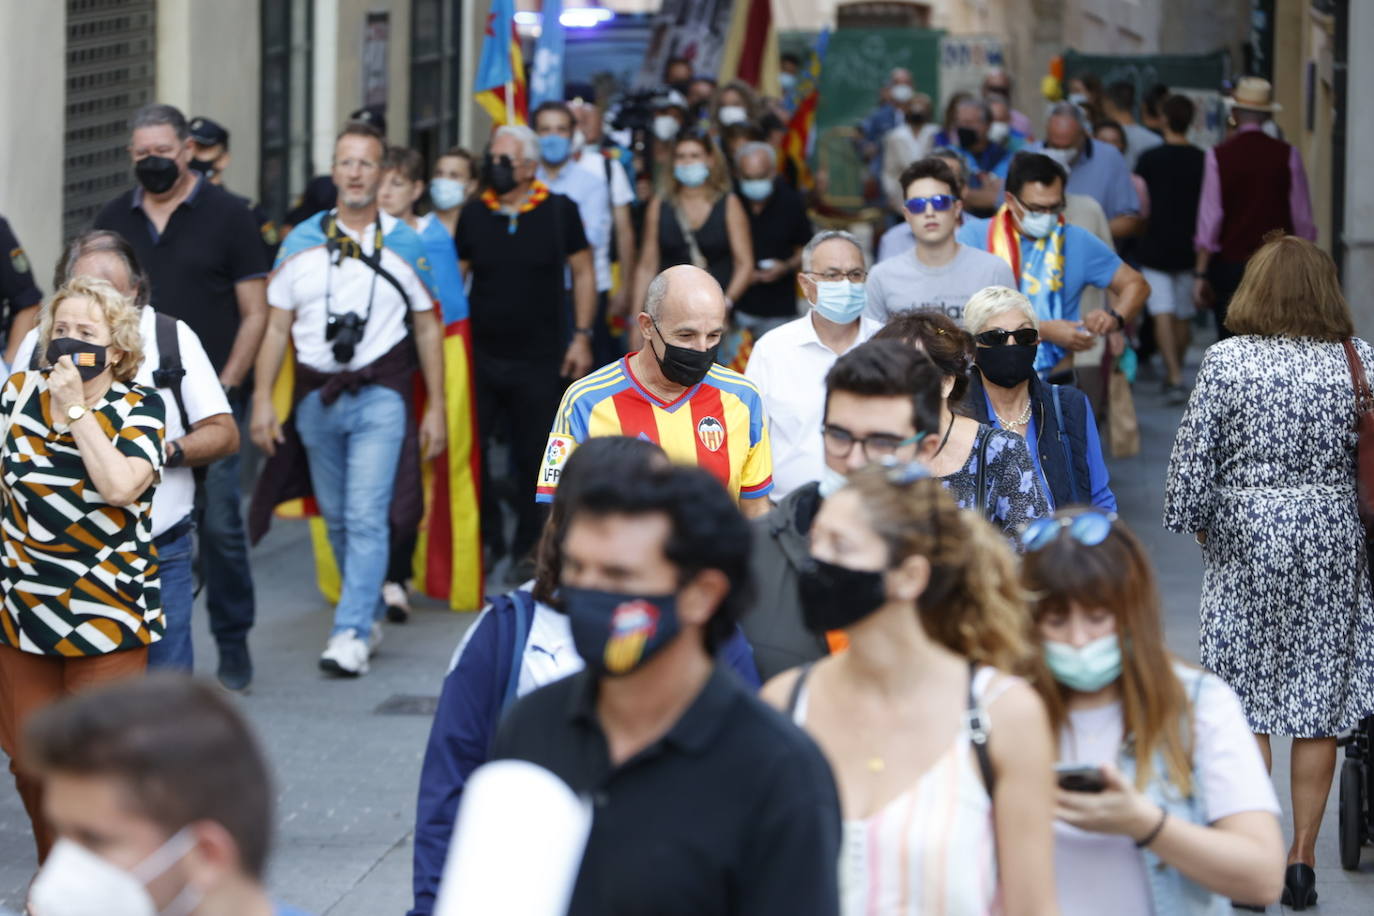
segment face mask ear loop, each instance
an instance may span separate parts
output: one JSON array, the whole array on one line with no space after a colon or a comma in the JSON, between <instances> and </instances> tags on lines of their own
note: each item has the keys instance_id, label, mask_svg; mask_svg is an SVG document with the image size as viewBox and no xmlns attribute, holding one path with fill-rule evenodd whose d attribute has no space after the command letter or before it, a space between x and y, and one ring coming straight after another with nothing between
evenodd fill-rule
<instances>
[{"instance_id":1,"label":"face mask ear loop","mask_svg":"<svg viewBox=\"0 0 1374 916\"><path fill-rule=\"evenodd\" d=\"M146 885L162 875L175 863L186 856L195 845L195 840L191 833L191 825L188 824L171 837L159 848L130 870L130 874Z\"/></svg>"}]
</instances>

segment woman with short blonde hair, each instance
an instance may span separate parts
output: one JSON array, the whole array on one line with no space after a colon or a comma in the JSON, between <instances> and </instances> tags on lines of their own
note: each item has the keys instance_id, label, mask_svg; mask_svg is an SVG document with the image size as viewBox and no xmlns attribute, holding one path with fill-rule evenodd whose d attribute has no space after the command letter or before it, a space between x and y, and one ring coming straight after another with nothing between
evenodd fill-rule
<instances>
[{"instance_id":1,"label":"woman with short blonde hair","mask_svg":"<svg viewBox=\"0 0 1374 916\"><path fill-rule=\"evenodd\" d=\"M1299 910L1315 901L1315 844L1336 764L1336 735L1374 713L1374 654L1365 635L1374 631L1374 608L1364 533L1356 505L1356 403L1346 349L1354 327L1331 257L1309 242L1292 236L1273 236L1249 261L1226 320L1235 335L1208 348L1176 439L1167 479L1164 523L1170 530L1193 533L1202 546L1204 567L1201 601L1201 662L1235 689L1269 763L1269 735L1292 735L1292 802L1294 834L1288 855L1285 896ZM1374 365L1374 348L1355 338L1352 347L1367 376Z\"/></svg>"},{"instance_id":2,"label":"woman with short blonde hair","mask_svg":"<svg viewBox=\"0 0 1374 916\"><path fill-rule=\"evenodd\" d=\"M157 391L130 382L143 357L137 306L106 281L77 276L62 287L40 313L41 368L11 375L0 396L0 414L4 419L0 474L5 494L0 532L0 571L3 575L3 608L0 612L0 744L12 760L23 758L20 740L26 720L39 707L88 686L144 672L149 644L162 638L164 621L158 584L158 561L151 534L151 500L163 459L164 404ZM40 861L54 840L42 814L41 785L30 776L15 769L17 787L32 823Z\"/></svg>"}]
</instances>

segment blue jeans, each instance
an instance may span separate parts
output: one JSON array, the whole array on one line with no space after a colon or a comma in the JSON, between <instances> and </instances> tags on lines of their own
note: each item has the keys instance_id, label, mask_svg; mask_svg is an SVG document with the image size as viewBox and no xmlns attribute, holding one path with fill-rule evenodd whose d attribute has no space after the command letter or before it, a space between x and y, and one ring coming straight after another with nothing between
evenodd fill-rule
<instances>
[{"instance_id":1,"label":"blue jeans","mask_svg":"<svg viewBox=\"0 0 1374 916\"><path fill-rule=\"evenodd\" d=\"M164 638L148 647L148 670L156 669L191 672L193 668L192 617L194 597L193 557L194 553L193 534L189 532L158 548L161 599L165 621Z\"/></svg>"},{"instance_id":2,"label":"blue jeans","mask_svg":"<svg viewBox=\"0 0 1374 916\"><path fill-rule=\"evenodd\" d=\"M207 466L201 497L202 503L196 522L199 530L201 559L211 632L219 646L243 644L255 620L255 600L245 527L242 512L240 455L236 452ZM236 422L241 423L244 409L241 398L231 402Z\"/></svg>"},{"instance_id":3,"label":"blue jeans","mask_svg":"<svg viewBox=\"0 0 1374 916\"><path fill-rule=\"evenodd\" d=\"M306 396L295 409L295 425L307 452L313 492L327 527L329 539L342 576L342 591L336 608L333 634L352 628L364 639L385 609L379 596L389 561L389 513L407 416L407 406L398 392L378 385L367 385L355 393L344 393L331 405L323 406L318 390Z\"/></svg>"}]
</instances>

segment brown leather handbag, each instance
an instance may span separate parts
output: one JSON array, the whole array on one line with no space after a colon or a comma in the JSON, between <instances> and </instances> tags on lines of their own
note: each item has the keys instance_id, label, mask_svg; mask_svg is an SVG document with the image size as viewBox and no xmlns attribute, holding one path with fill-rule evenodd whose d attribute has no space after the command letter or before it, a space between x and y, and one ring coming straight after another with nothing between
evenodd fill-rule
<instances>
[{"instance_id":1,"label":"brown leather handbag","mask_svg":"<svg viewBox=\"0 0 1374 916\"><path fill-rule=\"evenodd\" d=\"M1343 341L1354 389L1357 415L1357 428L1358 436L1356 477L1358 510L1368 538L1374 537L1374 393L1371 389L1362 364L1351 339Z\"/></svg>"}]
</instances>

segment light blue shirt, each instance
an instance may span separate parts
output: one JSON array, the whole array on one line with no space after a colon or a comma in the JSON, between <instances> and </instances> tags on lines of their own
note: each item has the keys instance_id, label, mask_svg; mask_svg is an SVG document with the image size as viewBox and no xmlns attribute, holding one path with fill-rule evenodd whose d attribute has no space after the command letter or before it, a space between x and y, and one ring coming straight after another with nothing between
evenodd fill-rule
<instances>
[{"instance_id":1,"label":"light blue shirt","mask_svg":"<svg viewBox=\"0 0 1374 916\"><path fill-rule=\"evenodd\" d=\"M1066 189L1067 193L1088 195L1097 200L1109 220L1125 214L1139 214L1141 207L1126 160L1115 147L1088 137L1086 147L1071 167ZM1044 143L1038 143L1026 148L1031 152L1045 153Z\"/></svg>"},{"instance_id":2,"label":"light blue shirt","mask_svg":"<svg viewBox=\"0 0 1374 916\"><path fill-rule=\"evenodd\" d=\"M611 289L610 245L613 222L608 187L605 177L592 172L569 159L562 167L556 179L551 180L544 165L540 166L536 176L554 192L567 196L577 205L588 243L593 248L597 291L602 292Z\"/></svg>"},{"instance_id":3,"label":"light blue shirt","mask_svg":"<svg viewBox=\"0 0 1374 916\"><path fill-rule=\"evenodd\" d=\"M1037 315L1040 320L1062 319L1078 320L1080 316L1080 300L1083 289L1087 286L1107 288L1123 262L1115 251L1090 232L1076 225L1069 224L1064 227L1064 285L1063 296L1064 310L1062 315ZM984 251L988 250L988 231L991 220L966 218L964 224L957 230L956 237L959 242ZM1026 252L1037 240L1021 236L1023 266L1027 261Z\"/></svg>"}]
</instances>

